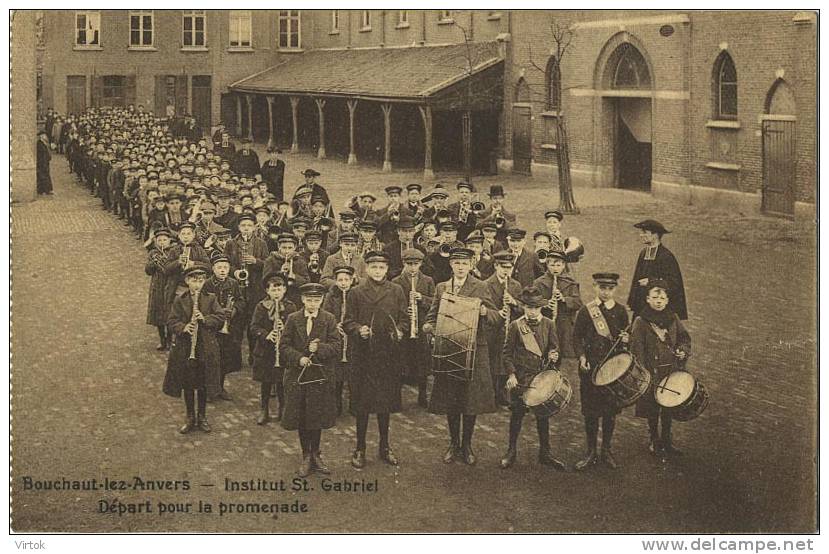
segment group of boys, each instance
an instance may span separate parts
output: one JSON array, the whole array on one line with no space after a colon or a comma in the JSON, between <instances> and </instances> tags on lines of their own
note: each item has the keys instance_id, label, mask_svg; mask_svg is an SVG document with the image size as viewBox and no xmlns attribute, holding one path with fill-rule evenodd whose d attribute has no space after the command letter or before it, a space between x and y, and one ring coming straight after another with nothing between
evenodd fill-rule
<instances>
[{"instance_id":1,"label":"group of boys","mask_svg":"<svg viewBox=\"0 0 829 554\"><path fill-rule=\"evenodd\" d=\"M386 206L376 208L377 197L368 191L355 195L338 215L314 169L304 171L305 182L285 202L277 149L263 166L251 160L256 155L247 142L238 150L220 128L210 148L207 139L172 135L169 122L130 108L90 111L75 118L66 150L73 171L102 199L103 206L131 223L148 248L147 272L151 277L147 322L158 329L161 350L170 350L163 391L185 400L187 419L179 431L211 430L205 414L208 399L229 399L224 376L242 368L242 344L246 341L253 378L261 384L258 425L270 422L270 396L277 396L276 418L286 430L298 430L303 456L299 474L330 471L319 450L321 430L333 426L343 410L344 384L348 384L350 412L357 418L357 440L350 464L359 469L365 466L368 416L376 413L380 435L379 459L396 466L398 459L390 444L390 414L401 410L401 387L405 381L418 388L418 404L447 417L450 443L442 461L476 464L472 441L477 415L495 412L500 405L511 409L507 452L499 464L505 469L515 464L518 436L526 409L521 393L543 369L557 370L565 360L578 360L581 400L588 445L587 457L574 466L581 471L601 461L617 467L610 445L618 411L590 380L598 365L620 348L636 349L641 360L653 358L649 331L671 342L671 353L688 352L690 340L676 315L685 320L684 291L675 258L660 242L667 230L653 219L638 223L644 242L630 296L634 315L646 314L648 325L631 325L626 308L614 300L619 274L607 271L593 275L595 299L584 305L570 266L578 261L562 232L563 213L555 209L544 212L545 228L533 234L531 248L501 185L489 187L488 206L478 201L474 185L465 181L456 184L457 201L448 204L449 194L440 183L425 195L421 184L385 187ZM479 299L480 311L472 380L435 372L431 394L426 394L438 317L445 294ZM671 440L670 417L651 405L636 412L649 420L652 450L656 455L679 454ZM565 464L552 455L547 418L537 415L539 462L563 471ZM602 425L602 451L596 451L599 421ZM278 183L262 179L278 173ZM655 428L661 415L662 434Z\"/></svg>"}]
</instances>

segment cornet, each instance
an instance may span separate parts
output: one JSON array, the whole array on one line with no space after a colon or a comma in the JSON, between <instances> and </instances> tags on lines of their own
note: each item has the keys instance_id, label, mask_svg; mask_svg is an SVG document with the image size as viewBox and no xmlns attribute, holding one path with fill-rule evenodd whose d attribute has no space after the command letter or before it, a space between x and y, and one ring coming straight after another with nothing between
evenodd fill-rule
<instances>
[{"instance_id":1,"label":"cornet","mask_svg":"<svg viewBox=\"0 0 829 554\"><path fill-rule=\"evenodd\" d=\"M479 201L475 201L471 203L470 208L472 212L476 215L479 215L486 210L486 207L484 203Z\"/></svg>"},{"instance_id":2,"label":"cornet","mask_svg":"<svg viewBox=\"0 0 829 554\"><path fill-rule=\"evenodd\" d=\"M309 259L308 268L309 272L316 274L320 272L320 256L318 252L315 252L310 255Z\"/></svg>"}]
</instances>

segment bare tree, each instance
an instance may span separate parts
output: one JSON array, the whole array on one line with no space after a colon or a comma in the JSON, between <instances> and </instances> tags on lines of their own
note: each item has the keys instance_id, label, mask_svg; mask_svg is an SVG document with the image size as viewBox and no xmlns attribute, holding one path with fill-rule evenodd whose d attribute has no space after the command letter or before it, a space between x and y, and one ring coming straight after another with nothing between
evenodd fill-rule
<instances>
[{"instance_id":1,"label":"bare tree","mask_svg":"<svg viewBox=\"0 0 829 554\"><path fill-rule=\"evenodd\" d=\"M552 15L550 22L550 37L553 44L551 50L552 60L549 67L538 65L534 59L531 44L529 48L529 60L533 68L539 71L547 78L547 70L553 72L548 78L544 93L544 103L548 102L550 97L558 100L559 109L556 119L556 133L554 138L556 149L560 203L559 208L562 212L570 214L579 213L574 197L570 167L569 137L563 108L561 103L564 98L562 92L566 89L562 86L561 73L561 66L570 49L574 35L572 28L557 21Z\"/></svg>"}]
</instances>

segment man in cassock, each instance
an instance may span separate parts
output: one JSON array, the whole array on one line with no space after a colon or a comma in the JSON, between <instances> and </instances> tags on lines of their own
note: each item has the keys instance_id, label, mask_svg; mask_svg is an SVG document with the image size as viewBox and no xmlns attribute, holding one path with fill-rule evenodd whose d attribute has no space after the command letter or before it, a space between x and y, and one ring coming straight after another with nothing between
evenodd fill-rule
<instances>
[{"instance_id":1,"label":"man in cassock","mask_svg":"<svg viewBox=\"0 0 829 554\"><path fill-rule=\"evenodd\" d=\"M261 165L260 173L264 182L267 183L267 190L281 203L284 198L284 177L285 163L277 157L283 151L272 146L267 149L268 159Z\"/></svg>"},{"instance_id":2,"label":"man in cassock","mask_svg":"<svg viewBox=\"0 0 829 554\"><path fill-rule=\"evenodd\" d=\"M232 170L236 173L240 175L251 177L255 176L260 170L260 164L258 155L251 147L251 143L250 139L242 139L242 148L235 153L232 164Z\"/></svg>"},{"instance_id":3,"label":"man in cassock","mask_svg":"<svg viewBox=\"0 0 829 554\"><path fill-rule=\"evenodd\" d=\"M48 136L45 131L41 131L38 135L36 158L36 186L38 194L42 194L53 195L52 184L50 173L50 165L51 155Z\"/></svg>"},{"instance_id":4,"label":"man in cassock","mask_svg":"<svg viewBox=\"0 0 829 554\"><path fill-rule=\"evenodd\" d=\"M633 225L638 229L640 238L645 246L639 254L632 279L628 303L635 316L639 314L646 305L647 289L649 282L658 279L664 280L668 286L667 294L670 299L669 307L676 313L680 320L688 320L685 291L680 267L673 253L662 244L662 237L669 232L659 221L648 219Z\"/></svg>"}]
</instances>

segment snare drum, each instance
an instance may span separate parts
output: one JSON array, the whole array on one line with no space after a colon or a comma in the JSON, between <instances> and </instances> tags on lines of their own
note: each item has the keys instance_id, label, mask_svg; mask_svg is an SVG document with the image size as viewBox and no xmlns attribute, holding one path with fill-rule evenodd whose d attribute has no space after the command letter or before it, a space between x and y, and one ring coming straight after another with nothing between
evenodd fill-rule
<instances>
[{"instance_id":1,"label":"snare drum","mask_svg":"<svg viewBox=\"0 0 829 554\"><path fill-rule=\"evenodd\" d=\"M572 397L572 387L568 381L559 371L547 370L539 373L533 378L528 388L523 394L523 403L534 412L537 418L548 418L558 413L568 405Z\"/></svg>"},{"instance_id":2,"label":"snare drum","mask_svg":"<svg viewBox=\"0 0 829 554\"><path fill-rule=\"evenodd\" d=\"M655 391L655 398L657 403L670 414L673 419L680 421L689 421L699 416L707 407L709 403L709 395L703 384L690 373L685 371L675 371L661 380Z\"/></svg>"},{"instance_id":3,"label":"snare drum","mask_svg":"<svg viewBox=\"0 0 829 554\"><path fill-rule=\"evenodd\" d=\"M629 353L622 353L610 358L594 372L591 378L592 383L601 389L608 400L615 404L617 408L627 407L635 403L649 388L651 381L651 374L638 363L633 355Z\"/></svg>"}]
</instances>

